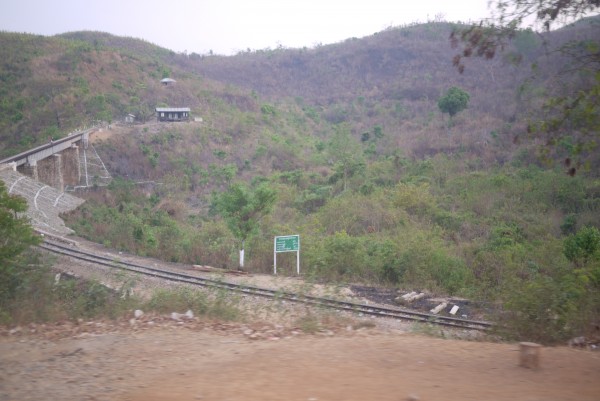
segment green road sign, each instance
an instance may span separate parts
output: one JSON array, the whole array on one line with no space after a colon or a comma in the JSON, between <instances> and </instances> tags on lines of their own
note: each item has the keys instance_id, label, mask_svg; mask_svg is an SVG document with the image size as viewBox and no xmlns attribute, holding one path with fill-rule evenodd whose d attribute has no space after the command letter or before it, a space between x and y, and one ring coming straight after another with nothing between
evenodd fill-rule
<instances>
[{"instance_id":1,"label":"green road sign","mask_svg":"<svg viewBox=\"0 0 600 401\"><path fill-rule=\"evenodd\" d=\"M284 252L297 252L296 256L297 262L297 274L300 274L300 240L299 235L290 235L286 236L274 236L274 274L277 274L277 253Z\"/></svg>"},{"instance_id":2,"label":"green road sign","mask_svg":"<svg viewBox=\"0 0 600 401\"><path fill-rule=\"evenodd\" d=\"M275 237L275 252L286 252L299 251L299 235L291 235L289 236L281 236Z\"/></svg>"}]
</instances>

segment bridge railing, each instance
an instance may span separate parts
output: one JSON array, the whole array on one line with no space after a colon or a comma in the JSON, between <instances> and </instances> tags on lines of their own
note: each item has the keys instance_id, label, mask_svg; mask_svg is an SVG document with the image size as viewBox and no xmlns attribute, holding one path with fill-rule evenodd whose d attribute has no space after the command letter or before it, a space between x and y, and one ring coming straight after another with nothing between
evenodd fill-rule
<instances>
[{"instance_id":1,"label":"bridge railing","mask_svg":"<svg viewBox=\"0 0 600 401\"><path fill-rule=\"evenodd\" d=\"M0 160L0 164L16 163L18 166L32 159L31 157L39 154L41 157L34 157L36 160L45 158L52 154L59 152L67 148L76 142L83 140L85 141L91 133L98 129L98 127L93 127L84 131L70 134L68 136L31 149L13 156Z\"/></svg>"}]
</instances>

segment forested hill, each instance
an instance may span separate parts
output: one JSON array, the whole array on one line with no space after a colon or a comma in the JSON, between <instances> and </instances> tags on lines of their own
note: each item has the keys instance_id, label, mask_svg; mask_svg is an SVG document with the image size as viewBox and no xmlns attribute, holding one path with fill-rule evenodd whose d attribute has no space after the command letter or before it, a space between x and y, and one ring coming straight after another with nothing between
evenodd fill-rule
<instances>
[{"instance_id":1,"label":"forested hill","mask_svg":"<svg viewBox=\"0 0 600 401\"><path fill-rule=\"evenodd\" d=\"M521 31L506 49L491 60L469 59L462 75L451 63L459 49L451 49L448 38L455 25L439 22L389 29L374 35L310 49L249 50L234 56L178 54L138 39L122 38L98 32L77 32L51 37L0 32L0 158L98 121L119 122L128 112L136 115L137 125L117 125L93 144L115 180L109 188L78 193L88 201L66 220L77 234L111 247L179 262L235 268L240 242L248 248L246 268L254 272L271 272L273 236L295 233L302 237L302 273L315 280L364 283L461 295L503 309L499 315L518 338L560 340L584 331L600 312L600 211L599 152L593 152L575 177L566 174L568 166L552 163L579 151L568 131L559 142L529 135L530 122L549 117L544 105L555 96L593 87L596 77L580 67L577 74L560 74L573 69L564 53L552 51L571 40L570 52L592 48L600 36L597 17L541 36ZM200 122L153 124L156 106L189 107ZM225 212L236 202L247 218L236 228ZM296 259L282 257L277 271L290 272ZM457 94L461 107L446 108L448 93ZM164 76L176 79L176 85L161 85Z\"/></svg>"},{"instance_id":2,"label":"forested hill","mask_svg":"<svg viewBox=\"0 0 600 401\"><path fill-rule=\"evenodd\" d=\"M340 43L313 48L249 50L230 57L190 54L179 54L138 39L118 37L100 32L74 32L52 37L45 37L4 32L0 33L1 53L0 72L2 103L0 108L1 156L46 140L50 136L59 136L76 127L97 120L119 120L129 112L148 119L157 105L189 105L199 114L211 113L202 97L208 94L216 96L232 107L243 110L251 109L260 96L264 101L296 104L319 113L329 124L351 121L358 134L374 126L398 127L409 122L420 126L436 112L436 101L450 86L459 86L471 95L469 120L495 120L489 125L475 127L489 132L507 126L495 122L518 123L529 112L528 105L539 93L540 86L547 92L554 81L548 81L557 71L557 64L545 54L541 38L532 33L523 32L509 49L492 60L472 60L462 75L452 65L452 58L457 50L450 47L448 37L455 24L439 22L392 28L364 38L352 38ZM576 37L594 37L598 32L598 24L581 24L548 34L545 39L554 44ZM531 74L530 65L538 64L536 86L517 97L517 89ZM181 82L177 91L167 91L157 83L163 76L171 76ZM517 54L522 62L514 64Z\"/></svg>"},{"instance_id":3,"label":"forested hill","mask_svg":"<svg viewBox=\"0 0 600 401\"><path fill-rule=\"evenodd\" d=\"M501 58L486 65L478 62L464 74L459 74L452 66L452 59L457 50L451 48L448 38L451 31L459 25L444 23L430 23L401 28L394 28L360 39L352 38L340 43L308 49L283 49L248 51L231 58L217 57L207 58L197 65L197 70L209 77L234 83L239 86L251 88L261 93L280 98L299 96L312 103L327 104L353 99L360 96L375 99L391 98L411 101L426 98L437 98L447 86L457 85L471 91L479 87L483 90L507 85L514 89L515 68L508 66Z\"/></svg>"}]
</instances>

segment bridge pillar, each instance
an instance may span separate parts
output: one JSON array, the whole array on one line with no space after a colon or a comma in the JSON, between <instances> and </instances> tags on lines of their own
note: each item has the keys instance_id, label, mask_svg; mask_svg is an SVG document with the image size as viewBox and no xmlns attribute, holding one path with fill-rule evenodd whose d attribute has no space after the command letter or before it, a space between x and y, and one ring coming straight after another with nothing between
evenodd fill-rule
<instances>
[{"instance_id":1,"label":"bridge pillar","mask_svg":"<svg viewBox=\"0 0 600 401\"><path fill-rule=\"evenodd\" d=\"M72 147L66 149L61 152L62 160L62 167L61 174L62 172L63 181L65 185L75 186L79 184L81 177L81 169L79 157L79 147L74 144L70 146Z\"/></svg>"},{"instance_id":2,"label":"bridge pillar","mask_svg":"<svg viewBox=\"0 0 600 401\"><path fill-rule=\"evenodd\" d=\"M32 160L18 167L22 168L16 170L26 175L35 180L39 180L38 169L36 160Z\"/></svg>"},{"instance_id":3,"label":"bridge pillar","mask_svg":"<svg viewBox=\"0 0 600 401\"><path fill-rule=\"evenodd\" d=\"M63 171L62 164L62 155L57 153L50 156L42 160L38 161L38 180L61 191L64 191L64 182L62 172Z\"/></svg>"}]
</instances>

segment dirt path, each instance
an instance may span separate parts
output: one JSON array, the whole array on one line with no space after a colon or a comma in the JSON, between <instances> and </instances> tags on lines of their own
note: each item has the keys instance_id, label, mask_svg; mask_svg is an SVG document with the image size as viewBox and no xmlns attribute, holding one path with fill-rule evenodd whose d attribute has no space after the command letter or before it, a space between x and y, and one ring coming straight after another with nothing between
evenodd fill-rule
<instances>
[{"instance_id":1,"label":"dirt path","mask_svg":"<svg viewBox=\"0 0 600 401\"><path fill-rule=\"evenodd\" d=\"M310 335L287 336L276 340L252 340L243 334L244 328L236 325L189 330L174 325L156 329L73 336L60 340L9 336L0 338L0 400L118 400L122 401L217 400L296 400L300 401L353 400L475 400L514 401L600 400L600 352L585 351L560 347L543 349L541 370L535 371L518 367L517 345L439 339L398 331L383 331L375 328Z\"/></svg>"},{"instance_id":2,"label":"dirt path","mask_svg":"<svg viewBox=\"0 0 600 401\"><path fill-rule=\"evenodd\" d=\"M600 359L598 354L588 354L566 349L547 349L544 353L544 368L538 372L516 367L517 356L514 345L475 343L433 339L407 335L386 335L320 339L308 338L259 346L239 353L233 359L225 358L209 366L192 360L188 366L173 366L174 370L159 378L149 388L133 392L126 400L189 400L193 399L228 400L403 400L412 398L426 400L596 400L600 399Z\"/></svg>"}]
</instances>

